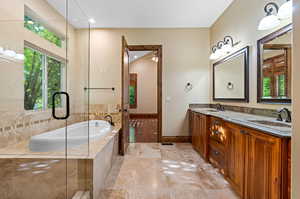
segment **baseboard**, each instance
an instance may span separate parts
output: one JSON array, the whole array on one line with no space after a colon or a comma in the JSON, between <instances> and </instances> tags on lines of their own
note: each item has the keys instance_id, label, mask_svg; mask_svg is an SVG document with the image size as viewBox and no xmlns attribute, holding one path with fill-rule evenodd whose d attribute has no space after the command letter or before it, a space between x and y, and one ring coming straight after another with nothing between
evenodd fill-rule
<instances>
[{"instance_id":1,"label":"baseboard","mask_svg":"<svg viewBox=\"0 0 300 199\"><path fill-rule=\"evenodd\" d=\"M162 136L162 137L161 141L163 142L167 142L182 143L190 143L191 141L191 136Z\"/></svg>"},{"instance_id":2,"label":"baseboard","mask_svg":"<svg viewBox=\"0 0 300 199\"><path fill-rule=\"evenodd\" d=\"M141 114L137 113L138 114L132 113L134 114L130 114L130 118L133 119L156 119L158 118L158 114L154 113L156 114L148 113L150 114L145 113Z\"/></svg>"}]
</instances>

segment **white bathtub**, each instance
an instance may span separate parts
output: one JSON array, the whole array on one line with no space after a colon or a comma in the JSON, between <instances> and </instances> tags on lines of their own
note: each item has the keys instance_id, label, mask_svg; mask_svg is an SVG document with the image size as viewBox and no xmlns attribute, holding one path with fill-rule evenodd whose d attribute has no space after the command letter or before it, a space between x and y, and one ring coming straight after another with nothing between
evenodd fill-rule
<instances>
[{"instance_id":1,"label":"white bathtub","mask_svg":"<svg viewBox=\"0 0 300 199\"><path fill-rule=\"evenodd\" d=\"M66 141L68 148L78 146L82 144L88 143L88 140L93 141L91 140L99 139L104 136L111 132L112 128L108 122L100 120L94 120L87 122L83 122L70 125L66 128L65 127L31 137L29 145L29 149L33 152L44 152L57 151L65 149ZM66 130L67 132L67 141L66 138Z\"/></svg>"}]
</instances>

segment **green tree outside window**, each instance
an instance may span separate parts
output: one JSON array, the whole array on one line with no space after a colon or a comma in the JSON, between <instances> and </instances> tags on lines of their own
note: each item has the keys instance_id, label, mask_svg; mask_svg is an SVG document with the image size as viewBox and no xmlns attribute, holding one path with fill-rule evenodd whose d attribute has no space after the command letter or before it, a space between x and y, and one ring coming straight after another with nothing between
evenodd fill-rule
<instances>
[{"instance_id":1,"label":"green tree outside window","mask_svg":"<svg viewBox=\"0 0 300 199\"><path fill-rule=\"evenodd\" d=\"M54 33L50 31L42 25L39 23L35 21L28 16L24 16L24 27L31 31L35 33L59 47L62 47L62 39Z\"/></svg>"},{"instance_id":2,"label":"green tree outside window","mask_svg":"<svg viewBox=\"0 0 300 199\"><path fill-rule=\"evenodd\" d=\"M271 97L271 78L269 77L264 77L263 80L263 97Z\"/></svg>"},{"instance_id":3,"label":"green tree outside window","mask_svg":"<svg viewBox=\"0 0 300 199\"><path fill-rule=\"evenodd\" d=\"M285 87L286 89L285 82L285 76L286 75L282 74L278 76L278 96L282 97L286 96L286 92Z\"/></svg>"},{"instance_id":4,"label":"green tree outside window","mask_svg":"<svg viewBox=\"0 0 300 199\"><path fill-rule=\"evenodd\" d=\"M56 92L60 91L62 87L62 70L63 64L59 61L33 49L24 47L24 54L25 58L24 63L24 80L25 78L24 87L24 106L25 110L39 110L48 108L52 108L52 95ZM57 107L61 107L62 101L60 97L57 97L55 102Z\"/></svg>"}]
</instances>

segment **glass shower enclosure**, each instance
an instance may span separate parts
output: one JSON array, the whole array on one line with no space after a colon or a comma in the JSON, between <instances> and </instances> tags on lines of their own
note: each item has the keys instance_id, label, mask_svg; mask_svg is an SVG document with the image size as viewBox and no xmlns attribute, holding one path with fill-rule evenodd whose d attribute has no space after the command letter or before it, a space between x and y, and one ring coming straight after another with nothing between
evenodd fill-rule
<instances>
[{"instance_id":1,"label":"glass shower enclosure","mask_svg":"<svg viewBox=\"0 0 300 199\"><path fill-rule=\"evenodd\" d=\"M0 14L0 126L0 199L70 199L74 197L81 198L92 198L89 174L89 164L86 160L89 156L89 91L84 89L89 87L89 55L90 35L88 18L74 0L1 0ZM79 27L73 26L74 22L85 28L85 33L78 36ZM77 18L68 18L73 13L76 12Z\"/></svg>"}]
</instances>

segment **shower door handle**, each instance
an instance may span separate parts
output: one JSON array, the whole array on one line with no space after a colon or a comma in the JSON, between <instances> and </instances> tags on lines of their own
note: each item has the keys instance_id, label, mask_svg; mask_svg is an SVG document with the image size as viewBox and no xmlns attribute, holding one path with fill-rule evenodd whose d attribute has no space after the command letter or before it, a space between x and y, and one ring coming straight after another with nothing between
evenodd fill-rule
<instances>
[{"instance_id":1,"label":"shower door handle","mask_svg":"<svg viewBox=\"0 0 300 199\"><path fill-rule=\"evenodd\" d=\"M53 118L55 118L57 120L64 120L69 118L70 114L70 100L69 100L70 98L68 93L66 92L55 92L52 97L52 114ZM64 117L60 117L56 116L56 107L55 100L56 96L58 96L59 95L65 95L66 97L66 115Z\"/></svg>"}]
</instances>

